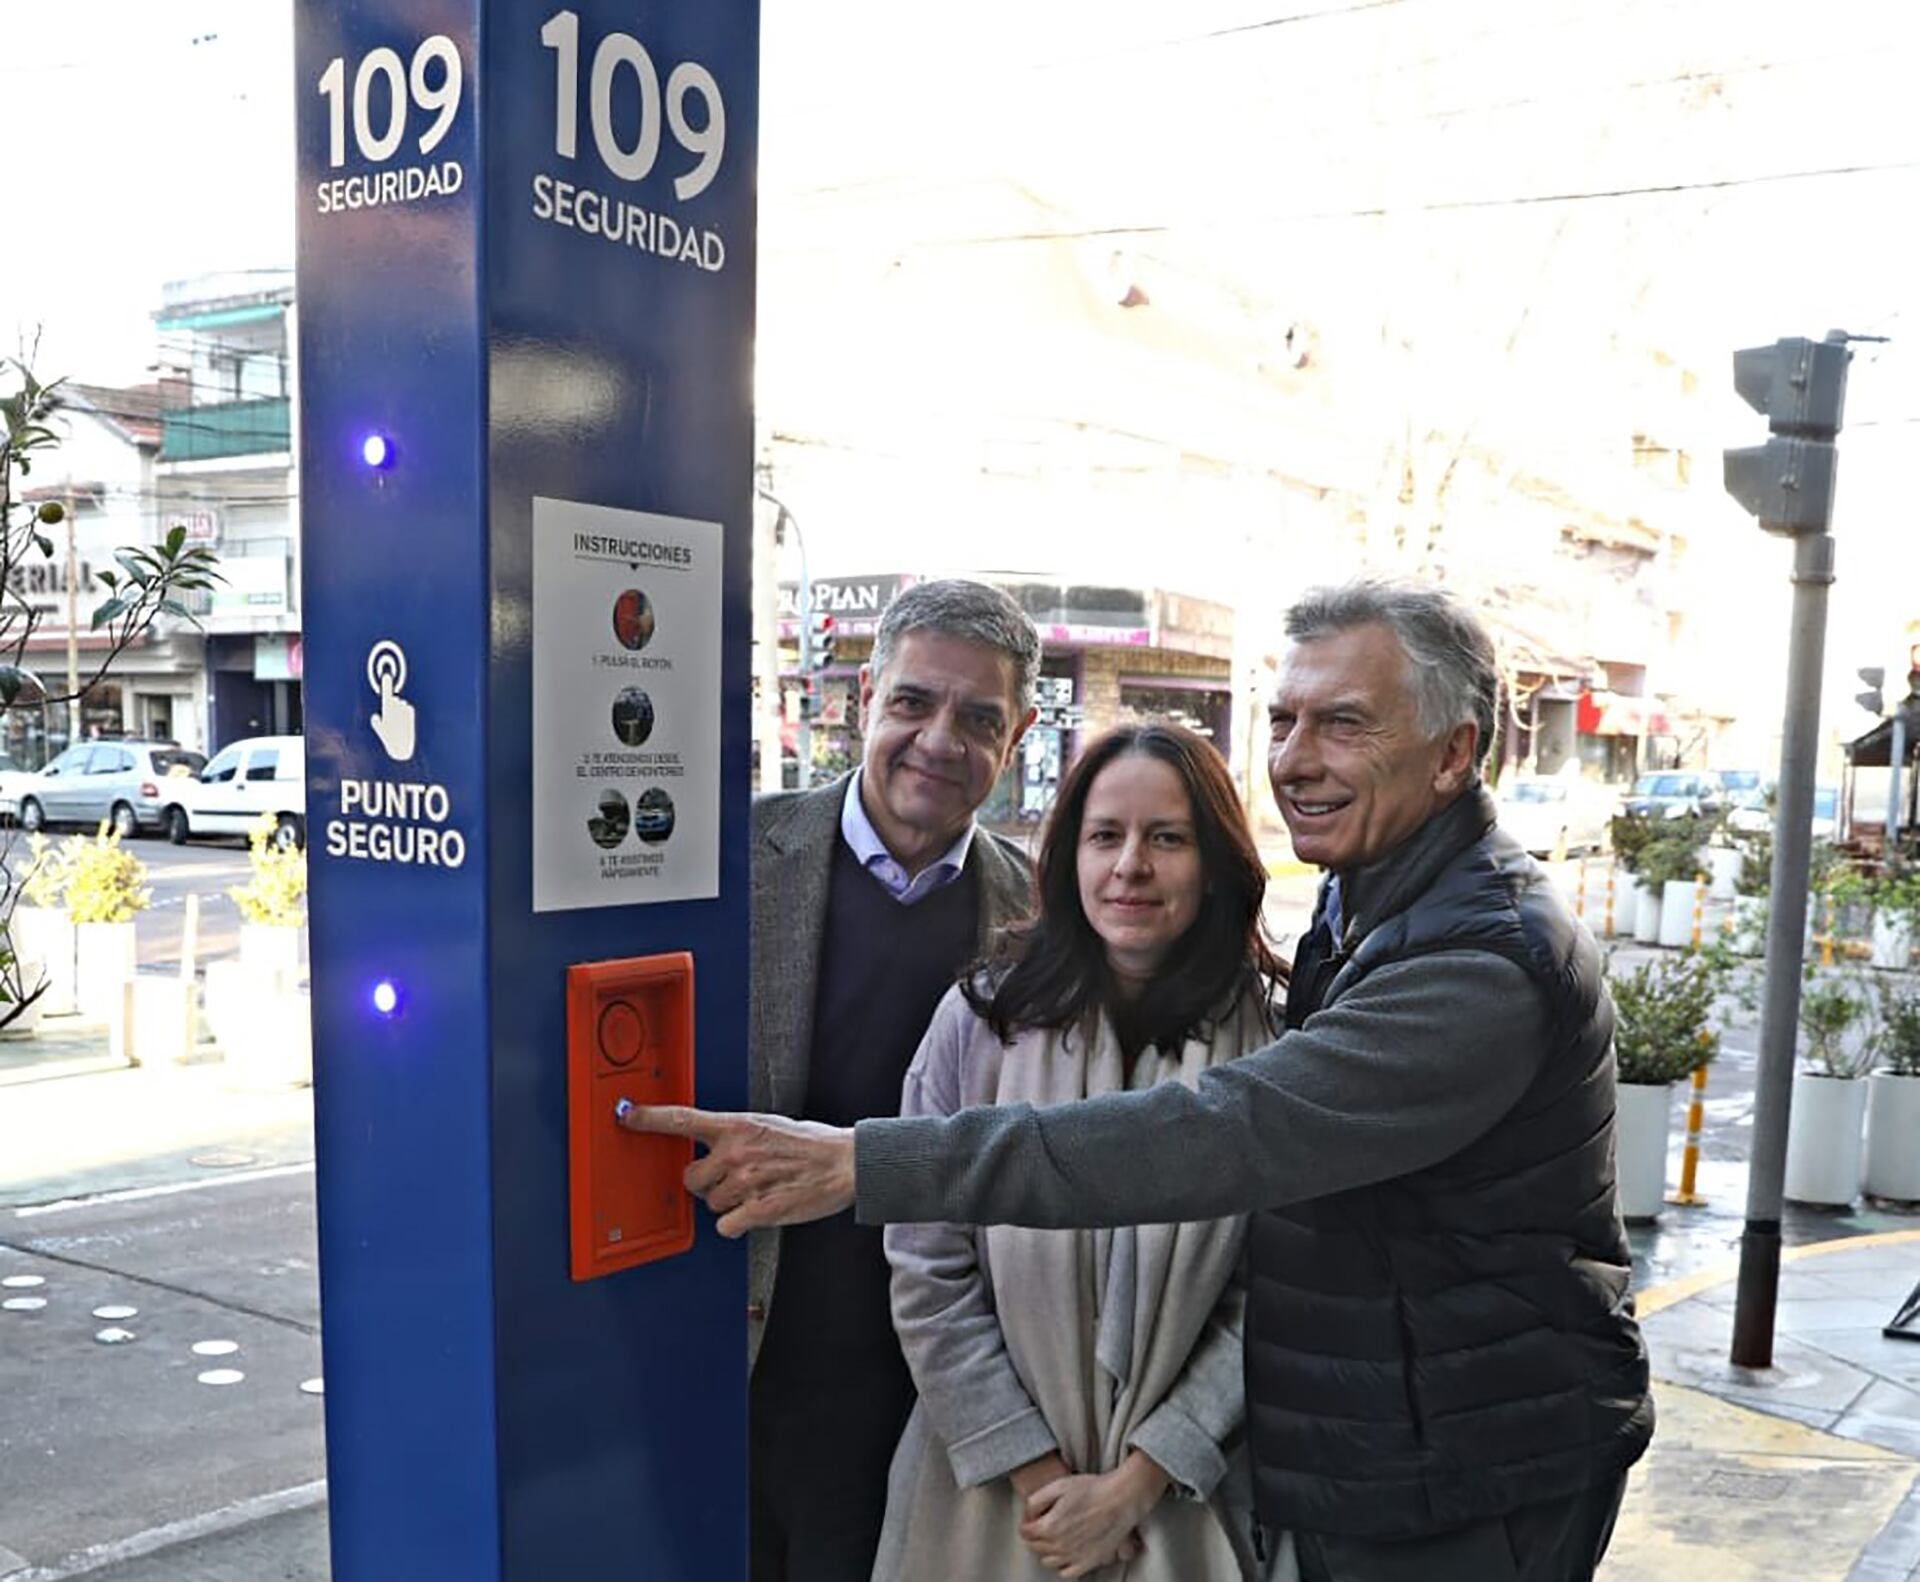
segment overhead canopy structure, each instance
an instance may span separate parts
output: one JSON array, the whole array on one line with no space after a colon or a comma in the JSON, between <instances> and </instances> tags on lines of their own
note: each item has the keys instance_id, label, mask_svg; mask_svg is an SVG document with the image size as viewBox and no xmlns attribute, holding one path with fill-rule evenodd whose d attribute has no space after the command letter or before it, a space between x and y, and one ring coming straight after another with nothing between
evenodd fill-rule
<instances>
[{"instance_id":1,"label":"overhead canopy structure","mask_svg":"<svg viewBox=\"0 0 1920 1582\"><path fill-rule=\"evenodd\" d=\"M1881 720L1872 728L1843 747L1848 766L1855 768L1890 768L1892 724L1891 720ZM1920 735L1910 725L1904 761L1911 764L1920 754Z\"/></svg>"}]
</instances>

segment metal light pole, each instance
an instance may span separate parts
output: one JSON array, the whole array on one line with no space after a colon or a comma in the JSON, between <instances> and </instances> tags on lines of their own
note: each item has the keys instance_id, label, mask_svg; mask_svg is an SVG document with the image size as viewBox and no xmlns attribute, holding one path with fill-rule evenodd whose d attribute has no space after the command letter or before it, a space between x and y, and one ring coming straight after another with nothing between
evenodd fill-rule
<instances>
[{"instance_id":1,"label":"metal light pole","mask_svg":"<svg viewBox=\"0 0 1920 1582\"><path fill-rule=\"evenodd\" d=\"M1734 387L1747 403L1768 417L1771 436L1763 446L1727 450L1724 459L1725 488L1768 531L1794 540L1793 594L1787 687L1778 785L1754 1130L1731 1352L1736 1366L1771 1367L1780 1256L1785 1164L1800 993L1827 605L1834 565L1831 518L1849 353L1844 332L1835 331L1821 343L1798 337L1734 353Z\"/></svg>"},{"instance_id":2,"label":"metal light pole","mask_svg":"<svg viewBox=\"0 0 1920 1582\"><path fill-rule=\"evenodd\" d=\"M1796 537L1788 680L1775 821L1753 1144L1736 1300L1732 1361L1747 1368L1771 1367L1780 1254L1785 1161L1801 986L1821 684L1828 596L1833 577L1834 540L1823 532Z\"/></svg>"},{"instance_id":3,"label":"metal light pole","mask_svg":"<svg viewBox=\"0 0 1920 1582\"><path fill-rule=\"evenodd\" d=\"M77 629L79 585L76 518L70 493L65 504L66 544L66 593L67 747L81 739L78 723L80 709Z\"/></svg>"},{"instance_id":4,"label":"metal light pole","mask_svg":"<svg viewBox=\"0 0 1920 1582\"><path fill-rule=\"evenodd\" d=\"M798 607L798 665L804 690L796 729L797 789L805 790L811 787L811 690L813 675L811 590L804 541L797 519L785 504L769 490L761 488L756 491L777 509L776 540L783 529L791 529L800 564Z\"/></svg>"}]
</instances>

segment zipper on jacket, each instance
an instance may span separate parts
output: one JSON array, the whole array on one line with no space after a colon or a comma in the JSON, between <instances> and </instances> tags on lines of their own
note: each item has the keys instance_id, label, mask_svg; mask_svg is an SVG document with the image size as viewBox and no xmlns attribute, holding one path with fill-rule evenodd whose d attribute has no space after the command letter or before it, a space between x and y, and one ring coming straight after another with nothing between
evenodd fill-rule
<instances>
[{"instance_id":1,"label":"zipper on jacket","mask_svg":"<svg viewBox=\"0 0 1920 1582\"><path fill-rule=\"evenodd\" d=\"M1403 1352L1401 1367L1403 1390L1415 1443L1424 1447L1426 1440L1424 1421L1414 1384L1413 1373L1415 1354L1410 1326L1407 1320L1404 1298L1396 1289L1394 1297L1394 1309Z\"/></svg>"}]
</instances>

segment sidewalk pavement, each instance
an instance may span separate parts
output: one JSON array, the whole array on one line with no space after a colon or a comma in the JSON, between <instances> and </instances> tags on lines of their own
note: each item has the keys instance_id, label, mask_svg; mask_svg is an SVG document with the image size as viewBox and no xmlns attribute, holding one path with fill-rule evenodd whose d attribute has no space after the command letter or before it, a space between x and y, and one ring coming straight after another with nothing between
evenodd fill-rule
<instances>
[{"instance_id":1,"label":"sidewalk pavement","mask_svg":"<svg viewBox=\"0 0 1920 1582\"><path fill-rule=\"evenodd\" d=\"M203 1043L188 1063L135 1066L109 1054L104 1025L59 1017L29 1036L0 1038L0 1208L87 1196L106 1190L143 1189L226 1170L284 1165L312 1160L312 1094L266 1063L262 1069L221 1058L215 1046Z\"/></svg>"},{"instance_id":2,"label":"sidewalk pavement","mask_svg":"<svg viewBox=\"0 0 1920 1582\"><path fill-rule=\"evenodd\" d=\"M1659 1422L1652 1448L1632 1477L1608 1561L1600 1573L1605 1582L1739 1582L1760 1578L1815 1582L1920 1582L1920 1341L1887 1339L1881 1332L1920 1280L1920 1229L1789 1248L1783 1255L1773 1368L1754 1371L1729 1364L1735 1271L1732 1265L1645 1291L1638 1302L1653 1366Z\"/></svg>"}]
</instances>

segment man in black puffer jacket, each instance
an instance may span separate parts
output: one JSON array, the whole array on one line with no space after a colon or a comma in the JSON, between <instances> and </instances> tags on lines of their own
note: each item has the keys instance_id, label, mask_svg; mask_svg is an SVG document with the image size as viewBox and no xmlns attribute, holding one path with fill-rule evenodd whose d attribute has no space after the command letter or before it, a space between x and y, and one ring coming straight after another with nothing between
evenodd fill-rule
<instances>
[{"instance_id":1,"label":"man in black puffer jacket","mask_svg":"<svg viewBox=\"0 0 1920 1582\"><path fill-rule=\"evenodd\" d=\"M936 1119L862 1121L854 1133L773 1120L652 1111L643 1126L694 1133L711 1149L689 1174L731 1233L857 1204L860 1219L1080 1226L1203 1219L1253 1209L1246 1328L1248 1423L1261 1521L1294 1532L1305 1582L1584 1582L1606 1548L1629 1467L1647 1446L1654 1420L1614 1189L1612 1017L1594 945L1537 866L1499 829L1478 774L1498 698L1494 648L1477 619L1442 592L1376 583L1312 592L1288 611L1289 649L1271 711L1270 777L1297 854L1327 870L1313 927L1296 960L1284 1035L1265 1050L1202 1075L1197 1092L1174 1083L1045 1110L1004 1107Z\"/></svg>"}]
</instances>

